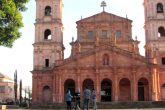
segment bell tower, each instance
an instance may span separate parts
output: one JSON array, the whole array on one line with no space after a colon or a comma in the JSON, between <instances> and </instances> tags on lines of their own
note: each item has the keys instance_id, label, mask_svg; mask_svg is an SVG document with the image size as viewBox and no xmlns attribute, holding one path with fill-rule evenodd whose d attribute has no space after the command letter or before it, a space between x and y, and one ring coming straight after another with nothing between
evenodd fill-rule
<instances>
[{"instance_id":1,"label":"bell tower","mask_svg":"<svg viewBox=\"0 0 165 110\"><path fill-rule=\"evenodd\" d=\"M146 51L146 57L147 57L149 62L151 62L155 63L159 65L164 65L165 63L165 0L144 0L144 4L145 18L145 27L146 45L145 47Z\"/></svg>"},{"instance_id":2,"label":"bell tower","mask_svg":"<svg viewBox=\"0 0 165 110\"><path fill-rule=\"evenodd\" d=\"M62 0L36 0L36 13L35 32L35 41L33 45L34 47L34 70L42 70L46 68L49 69L53 68L57 60L62 60L64 57L63 53L64 49L63 44L63 33L62 14Z\"/></svg>"},{"instance_id":3,"label":"bell tower","mask_svg":"<svg viewBox=\"0 0 165 110\"><path fill-rule=\"evenodd\" d=\"M156 66L154 66L151 71L152 85L152 89L151 87L152 93L152 100L158 101L156 100L162 100L162 95L160 95L165 93L165 92L162 92L161 89L162 86L160 86L164 83L165 77L164 79L165 73L165 34L165 0L144 0L145 21L145 27L144 25L145 33L145 38L146 42L145 49L146 59L147 57L148 62L153 63L158 65Z\"/></svg>"}]
</instances>

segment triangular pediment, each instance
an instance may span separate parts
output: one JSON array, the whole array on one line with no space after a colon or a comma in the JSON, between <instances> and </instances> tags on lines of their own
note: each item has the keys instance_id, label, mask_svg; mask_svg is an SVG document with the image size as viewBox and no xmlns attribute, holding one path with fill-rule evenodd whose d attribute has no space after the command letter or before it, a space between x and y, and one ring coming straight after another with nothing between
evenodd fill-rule
<instances>
[{"instance_id":1,"label":"triangular pediment","mask_svg":"<svg viewBox=\"0 0 165 110\"><path fill-rule=\"evenodd\" d=\"M76 22L78 23L87 22L85 23L89 22L87 23L92 22L98 22L96 23L103 22L118 22L127 21L132 22L132 20L130 20L127 18L122 17L106 12L103 12L99 13L95 15L82 19Z\"/></svg>"},{"instance_id":2,"label":"triangular pediment","mask_svg":"<svg viewBox=\"0 0 165 110\"><path fill-rule=\"evenodd\" d=\"M102 65L103 58L104 54L107 54L109 57L109 66L120 66L125 67L123 66L128 66L128 67L132 65L142 66L146 66L148 64L147 61L144 56L139 55L141 54L137 54L121 49L114 46L108 45L102 45L104 46L99 46L98 48L81 53L78 55L70 57L64 60L63 64L60 66L71 67L76 67L78 63L82 67L94 67L96 64L96 59L99 60L99 65Z\"/></svg>"}]
</instances>

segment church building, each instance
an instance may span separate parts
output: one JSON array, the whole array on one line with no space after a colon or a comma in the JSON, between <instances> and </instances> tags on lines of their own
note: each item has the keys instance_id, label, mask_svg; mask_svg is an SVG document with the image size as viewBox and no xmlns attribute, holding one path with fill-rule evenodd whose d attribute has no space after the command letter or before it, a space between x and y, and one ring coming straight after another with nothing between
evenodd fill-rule
<instances>
[{"instance_id":1,"label":"church building","mask_svg":"<svg viewBox=\"0 0 165 110\"><path fill-rule=\"evenodd\" d=\"M145 56L140 55L138 46L140 42L135 37L135 41L132 37L132 20L109 13L104 10L106 4L104 1L100 4L103 8L102 12L77 21L77 39L71 41L71 53L68 58L64 58L64 50L63 39L66 37L63 37L62 8L62 0L36 0L36 15L35 30L34 55L34 62L32 74L32 103L63 103L65 94L67 89L71 90L72 96L79 89L82 97L83 97L83 89L87 86L91 89L95 88L97 95L97 102L130 101L161 101L165 100L165 0L144 0L145 24L144 23L145 37Z\"/></svg>"}]
</instances>

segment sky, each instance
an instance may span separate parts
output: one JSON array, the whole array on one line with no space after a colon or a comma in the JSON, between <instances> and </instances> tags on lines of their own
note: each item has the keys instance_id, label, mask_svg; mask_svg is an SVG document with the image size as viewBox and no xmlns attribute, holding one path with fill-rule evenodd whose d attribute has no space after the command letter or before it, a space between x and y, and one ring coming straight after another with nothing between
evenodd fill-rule
<instances>
[{"instance_id":1,"label":"sky","mask_svg":"<svg viewBox=\"0 0 165 110\"><path fill-rule=\"evenodd\" d=\"M23 17L23 19L24 27L19 30L22 34L21 38L15 41L12 48L8 48L1 46L0 47L0 72L6 75L7 75L13 79L15 70L17 70L18 82L21 78L24 86L31 86L32 82L32 76L31 72L33 69L33 48L32 44L34 43L35 33L34 34L35 12L36 5L35 2L37 0L30 0L30 2L26 5L28 9L27 11L22 13ZM72 37L77 38L76 21L80 20L81 18L85 18L94 15L103 11L103 9L100 5L102 1L103 0L63 0L63 14L62 12L63 17L62 19L64 30L63 35L65 50L64 55L65 53L65 58L69 57L71 49L70 44L69 46L70 41L71 43ZM139 47L141 55L144 55L144 46L145 42L144 29L144 13L143 0L104 0L108 6L104 8L106 12L114 14L122 17L126 17L127 15L127 18L132 20L132 36L134 40L136 35L140 43Z\"/></svg>"}]
</instances>

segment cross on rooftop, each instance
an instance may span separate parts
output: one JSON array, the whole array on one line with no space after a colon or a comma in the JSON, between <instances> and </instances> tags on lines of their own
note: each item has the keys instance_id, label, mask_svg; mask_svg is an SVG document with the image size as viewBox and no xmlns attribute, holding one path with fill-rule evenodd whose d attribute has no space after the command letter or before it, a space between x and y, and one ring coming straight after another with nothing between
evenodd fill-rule
<instances>
[{"instance_id":1,"label":"cross on rooftop","mask_svg":"<svg viewBox=\"0 0 165 110\"><path fill-rule=\"evenodd\" d=\"M102 1L101 3L101 7L103 7L103 11L104 11L104 7L106 7L107 6L105 1Z\"/></svg>"}]
</instances>

